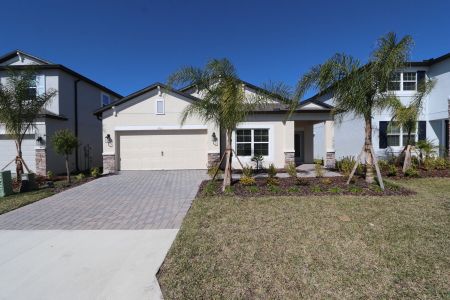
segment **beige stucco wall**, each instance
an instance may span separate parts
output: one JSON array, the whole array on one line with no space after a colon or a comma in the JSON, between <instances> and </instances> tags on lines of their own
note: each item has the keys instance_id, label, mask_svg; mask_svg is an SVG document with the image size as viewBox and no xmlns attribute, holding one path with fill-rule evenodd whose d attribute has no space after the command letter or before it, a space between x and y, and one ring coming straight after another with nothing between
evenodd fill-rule
<instances>
[{"instance_id":1,"label":"beige stucco wall","mask_svg":"<svg viewBox=\"0 0 450 300\"><path fill-rule=\"evenodd\" d=\"M181 115L183 111L193 100L171 92L161 89L165 105L165 114L161 115L156 115L156 100L160 97L156 88L131 100L116 107L115 114L113 109L109 109L102 114L103 155L116 154L118 132L127 130L149 130L149 126L153 131L160 126L163 130L168 128L177 129L182 129L181 124ZM196 117L191 117L186 120L183 128L191 128L198 126L204 128L206 125L207 135L207 153L219 153L220 138L219 129L213 124L206 124L200 119ZM113 143L109 145L103 141L108 133L112 137ZM214 143L211 136L214 131L218 140Z\"/></svg>"}]
</instances>

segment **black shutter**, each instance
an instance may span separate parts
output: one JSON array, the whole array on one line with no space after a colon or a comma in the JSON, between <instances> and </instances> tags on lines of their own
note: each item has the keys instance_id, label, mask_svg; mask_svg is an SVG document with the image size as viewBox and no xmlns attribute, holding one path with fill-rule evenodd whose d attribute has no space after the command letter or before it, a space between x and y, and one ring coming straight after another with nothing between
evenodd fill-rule
<instances>
[{"instance_id":1,"label":"black shutter","mask_svg":"<svg viewBox=\"0 0 450 300\"><path fill-rule=\"evenodd\" d=\"M386 121L380 121L379 124L379 149L383 149L387 148L387 130L388 122Z\"/></svg>"},{"instance_id":2,"label":"black shutter","mask_svg":"<svg viewBox=\"0 0 450 300\"><path fill-rule=\"evenodd\" d=\"M425 87L425 71L417 71L417 87L418 91L423 91Z\"/></svg>"},{"instance_id":3,"label":"black shutter","mask_svg":"<svg viewBox=\"0 0 450 300\"><path fill-rule=\"evenodd\" d=\"M426 140L426 121L419 121L418 131L418 140Z\"/></svg>"}]
</instances>

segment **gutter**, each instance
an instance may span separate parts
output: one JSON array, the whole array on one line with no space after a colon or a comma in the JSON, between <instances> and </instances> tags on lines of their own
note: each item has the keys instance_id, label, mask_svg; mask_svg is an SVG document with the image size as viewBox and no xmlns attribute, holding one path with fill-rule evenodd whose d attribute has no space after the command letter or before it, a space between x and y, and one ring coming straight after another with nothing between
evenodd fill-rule
<instances>
[{"instance_id":1,"label":"gutter","mask_svg":"<svg viewBox=\"0 0 450 300\"><path fill-rule=\"evenodd\" d=\"M80 81L80 79L76 79L74 82L74 126L75 136L78 140L78 84ZM79 171L79 152L77 147L75 154L75 163L76 171Z\"/></svg>"}]
</instances>

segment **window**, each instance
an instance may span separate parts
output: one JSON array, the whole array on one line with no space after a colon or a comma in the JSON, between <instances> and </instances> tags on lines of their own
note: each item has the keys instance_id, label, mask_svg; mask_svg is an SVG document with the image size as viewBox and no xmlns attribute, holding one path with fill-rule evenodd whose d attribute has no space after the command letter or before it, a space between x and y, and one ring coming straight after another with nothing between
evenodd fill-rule
<instances>
[{"instance_id":1,"label":"window","mask_svg":"<svg viewBox=\"0 0 450 300\"><path fill-rule=\"evenodd\" d=\"M238 156L249 156L258 155L269 156L269 129L237 129L236 132L236 147Z\"/></svg>"},{"instance_id":2,"label":"window","mask_svg":"<svg viewBox=\"0 0 450 300\"><path fill-rule=\"evenodd\" d=\"M401 79L401 73L397 72L396 72L392 74L391 77L389 84L389 90L392 91L400 91Z\"/></svg>"},{"instance_id":3,"label":"window","mask_svg":"<svg viewBox=\"0 0 450 300\"><path fill-rule=\"evenodd\" d=\"M387 129L387 146L391 147L394 146L400 146L400 128L397 124L393 122L389 122Z\"/></svg>"},{"instance_id":4,"label":"window","mask_svg":"<svg viewBox=\"0 0 450 300\"><path fill-rule=\"evenodd\" d=\"M158 98L156 101L156 114L162 115L165 114L165 107L164 98Z\"/></svg>"},{"instance_id":5,"label":"window","mask_svg":"<svg viewBox=\"0 0 450 300\"><path fill-rule=\"evenodd\" d=\"M110 104L111 103L111 99L109 95L102 93L101 96L101 102L102 106L105 106Z\"/></svg>"},{"instance_id":6,"label":"window","mask_svg":"<svg viewBox=\"0 0 450 300\"><path fill-rule=\"evenodd\" d=\"M408 91L415 91L416 89L416 72L404 72L403 75L403 90Z\"/></svg>"},{"instance_id":7,"label":"window","mask_svg":"<svg viewBox=\"0 0 450 300\"><path fill-rule=\"evenodd\" d=\"M31 100L36 99L37 93L37 88L36 81L31 81L30 85L27 90L27 94L29 98L27 99Z\"/></svg>"},{"instance_id":8,"label":"window","mask_svg":"<svg viewBox=\"0 0 450 300\"><path fill-rule=\"evenodd\" d=\"M396 72L392 74L388 87L389 91L413 91L417 90L417 76L416 72Z\"/></svg>"},{"instance_id":9,"label":"window","mask_svg":"<svg viewBox=\"0 0 450 300\"><path fill-rule=\"evenodd\" d=\"M389 122L387 129L387 146L392 147L401 146L405 146L407 143L408 138L408 134L406 130L399 126L394 122ZM411 144L415 144L417 132L412 132L411 135Z\"/></svg>"}]
</instances>

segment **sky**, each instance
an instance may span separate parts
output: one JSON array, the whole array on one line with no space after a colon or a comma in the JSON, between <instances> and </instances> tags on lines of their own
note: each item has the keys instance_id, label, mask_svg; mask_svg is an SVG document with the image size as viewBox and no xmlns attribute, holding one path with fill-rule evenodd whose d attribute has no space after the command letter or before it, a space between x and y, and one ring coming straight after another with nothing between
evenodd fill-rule
<instances>
[{"instance_id":1,"label":"sky","mask_svg":"<svg viewBox=\"0 0 450 300\"><path fill-rule=\"evenodd\" d=\"M58 64L64 65L123 95L127 95L156 82L166 82L169 75L183 66L203 67L210 58L228 58L233 62L241 79L259 85L270 82L281 82L293 86L303 73L338 52L343 52L366 62L379 37L391 31L395 32L401 37L409 33L416 42L411 57L414 61L437 57L450 52L450 1L421 0L331 1L318 0L308 1L224 0L220 1L174 0L156 1L144 0L102 1L23 0L19 1L2 1L1 10L2 32L0 36L0 55L18 49Z\"/></svg>"}]
</instances>

